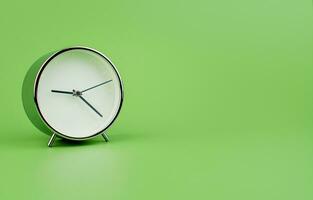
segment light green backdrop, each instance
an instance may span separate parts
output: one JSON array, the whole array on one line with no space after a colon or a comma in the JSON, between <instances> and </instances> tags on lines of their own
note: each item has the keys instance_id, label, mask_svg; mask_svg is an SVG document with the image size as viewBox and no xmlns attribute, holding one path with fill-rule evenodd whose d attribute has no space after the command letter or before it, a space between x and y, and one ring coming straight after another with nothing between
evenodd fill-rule
<instances>
[{"instance_id":1,"label":"light green backdrop","mask_svg":"<svg viewBox=\"0 0 313 200\"><path fill-rule=\"evenodd\" d=\"M269 200L313 200L313 99L312 2L301 0L241 0L145 1L136 0L94 1L29 1L4 1L0 3L0 89L1 93L0 106L0 199L108 199L113 200L126 199L135 200L160 199ZM21 90L23 78L29 67L36 59L46 53L74 45L81 45L93 47L107 54L117 66L125 83L125 103L118 120L108 132L112 142L105 144L100 137L88 142L79 143L59 142L51 149L46 147L48 137L36 130L28 120L23 110L21 99Z\"/></svg>"}]
</instances>

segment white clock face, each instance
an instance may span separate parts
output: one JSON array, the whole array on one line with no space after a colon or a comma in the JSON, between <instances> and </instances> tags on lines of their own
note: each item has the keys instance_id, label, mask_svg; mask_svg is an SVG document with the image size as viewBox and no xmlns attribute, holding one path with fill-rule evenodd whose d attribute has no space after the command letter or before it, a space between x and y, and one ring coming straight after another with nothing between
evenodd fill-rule
<instances>
[{"instance_id":1,"label":"white clock face","mask_svg":"<svg viewBox=\"0 0 313 200\"><path fill-rule=\"evenodd\" d=\"M35 94L38 109L42 117L49 127L61 135L73 139L81 139L90 137L100 133L108 127L113 122L119 111L122 100L122 85L118 74L116 70L109 60L99 53L89 49L77 47L65 50L53 56L51 60L47 62L39 74L36 81Z\"/></svg>"}]
</instances>

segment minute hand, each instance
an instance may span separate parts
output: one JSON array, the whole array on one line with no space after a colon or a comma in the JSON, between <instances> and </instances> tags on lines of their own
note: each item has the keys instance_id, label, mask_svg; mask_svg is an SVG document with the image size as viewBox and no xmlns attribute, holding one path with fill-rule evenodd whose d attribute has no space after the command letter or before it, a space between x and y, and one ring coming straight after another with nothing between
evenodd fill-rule
<instances>
[{"instance_id":1,"label":"minute hand","mask_svg":"<svg viewBox=\"0 0 313 200\"><path fill-rule=\"evenodd\" d=\"M103 85L112 81L113 80L109 80L104 82L103 82L94 86L81 91L82 93L97 87Z\"/></svg>"},{"instance_id":2,"label":"minute hand","mask_svg":"<svg viewBox=\"0 0 313 200\"><path fill-rule=\"evenodd\" d=\"M90 103L84 98L81 96L78 97L81 99L93 110L101 117L103 117Z\"/></svg>"}]
</instances>

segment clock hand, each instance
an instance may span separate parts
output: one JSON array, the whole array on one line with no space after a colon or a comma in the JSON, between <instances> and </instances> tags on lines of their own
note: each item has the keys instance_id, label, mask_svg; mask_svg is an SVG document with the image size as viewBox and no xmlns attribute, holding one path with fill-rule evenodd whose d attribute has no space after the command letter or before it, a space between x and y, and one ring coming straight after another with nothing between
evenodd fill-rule
<instances>
[{"instance_id":1,"label":"clock hand","mask_svg":"<svg viewBox=\"0 0 313 200\"><path fill-rule=\"evenodd\" d=\"M78 97L81 99L92 109L100 116L103 117L88 101L80 95L82 95L82 92L74 90L72 91L74 92L65 91L55 90L51 90L51 92L60 93L66 94L70 94ZM103 82L102 84L104 84Z\"/></svg>"},{"instance_id":2,"label":"clock hand","mask_svg":"<svg viewBox=\"0 0 313 200\"><path fill-rule=\"evenodd\" d=\"M55 90L51 90L51 92L58 93L69 94L73 94L73 92L65 91Z\"/></svg>"},{"instance_id":3,"label":"clock hand","mask_svg":"<svg viewBox=\"0 0 313 200\"><path fill-rule=\"evenodd\" d=\"M77 96L81 99L92 109L101 117L103 117L91 104L87 101L86 101L85 97L84 99L81 95Z\"/></svg>"},{"instance_id":4,"label":"clock hand","mask_svg":"<svg viewBox=\"0 0 313 200\"><path fill-rule=\"evenodd\" d=\"M86 89L80 92L82 92L82 93L89 90L97 87L103 85L112 81L113 80L110 80L103 82L92 87Z\"/></svg>"}]
</instances>

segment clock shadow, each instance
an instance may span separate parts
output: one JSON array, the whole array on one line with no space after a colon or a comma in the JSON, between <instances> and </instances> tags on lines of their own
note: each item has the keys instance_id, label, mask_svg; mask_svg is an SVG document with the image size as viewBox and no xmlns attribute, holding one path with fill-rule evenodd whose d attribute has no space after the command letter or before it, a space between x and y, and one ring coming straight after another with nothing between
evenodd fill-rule
<instances>
[{"instance_id":1,"label":"clock shadow","mask_svg":"<svg viewBox=\"0 0 313 200\"><path fill-rule=\"evenodd\" d=\"M134 141L144 140L148 139L148 138L147 134L138 134L140 133L133 134L124 132L121 132L117 133L113 133L108 135L109 139L108 143L103 139L101 135L97 136L96 137L91 139L78 141L65 139L63 138L57 138L54 143L52 147L52 148L57 147L67 147L86 146L106 145L120 144L119 145L123 143L131 143Z\"/></svg>"},{"instance_id":2,"label":"clock shadow","mask_svg":"<svg viewBox=\"0 0 313 200\"><path fill-rule=\"evenodd\" d=\"M61 138L57 138L54 143L52 147L52 148L63 147L68 147L85 146L91 146L98 145L102 144L102 145L106 143L104 140L98 139L93 139L78 141L65 139Z\"/></svg>"},{"instance_id":3,"label":"clock shadow","mask_svg":"<svg viewBox=\"0 0 313 200\"><path fill-rule=\"evenodd\" d=\"M69 140L61 138L56 138L54 143L51 149L56 148L68 147L91 146L104 146L111 145L109 146L116 145L125 145L130 144L134 142L144 142L147 140L151 140L152 135L145 132L136 131L127 131L114 131L108 134L109 142L105 142L101 135L94 138L88 140L78 141ZM2 147L18 149L32 149L45 148L49 148L47 145L49 140L49 136L42 135L36 135L31 131L26 134L18 132L11 132L8 134L1 136L0 145Z\"/></svg>"}]
</instances>

